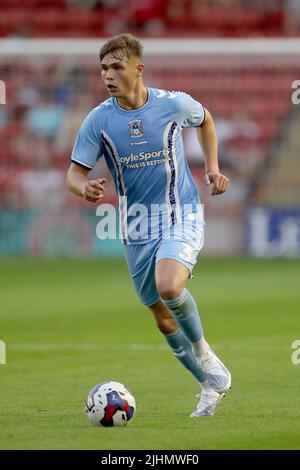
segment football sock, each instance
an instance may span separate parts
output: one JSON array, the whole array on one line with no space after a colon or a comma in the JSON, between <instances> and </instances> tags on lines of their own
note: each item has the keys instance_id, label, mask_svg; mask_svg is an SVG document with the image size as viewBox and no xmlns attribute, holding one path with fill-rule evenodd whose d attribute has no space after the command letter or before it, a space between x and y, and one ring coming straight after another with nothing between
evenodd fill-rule
<instances>
[{"instance_id":1,"label":"football sock","mask_svg":"<svg viewBox=\"0 0 300 470\"><path fill-rule=\"evenodd\" d=\"M191 372L198 382L204 382L206 379L206 375L200 368L197 360L193 353L192 347L190 343L185 336L182 330L178 328L178 330L172 333L164 335L169 345L173 351L174 355L182 364L185 368Z\"/></svg>"},{"instance_id":2,"label":"football sock","mask_svg":"<svg viewBox=\"0 0 300 470\"><path fill-rule=\"evenodd\" d=\"M196 303L189 291L186 289L184 289L180 296L173 299L167 300L162 299L164 303L170 310L173 314L177 322L183 331L187 339L192 343L199 343L199 341L203 336L203 331L197 307Z\"/></svg>"},{"instance_id":3,"label":"football sock","mask_svg":"<svg viewBox=\"0 0 300 470\"><path fill-rule=\"evenodd\" d=\"M203 336L202 337L199 341L192 343L193 353L194 351L195 356L201 358L201 357L206 351L210 350L209 344L206 341Z\"/></svg>"}]
</instances>

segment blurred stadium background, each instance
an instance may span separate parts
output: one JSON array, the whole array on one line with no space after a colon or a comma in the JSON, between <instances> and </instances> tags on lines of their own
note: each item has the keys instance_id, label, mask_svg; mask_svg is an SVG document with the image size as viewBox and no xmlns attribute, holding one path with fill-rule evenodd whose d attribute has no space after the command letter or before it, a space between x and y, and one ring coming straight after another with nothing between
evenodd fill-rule
<instances>
[{"instance_id":1,"label":"blurred stadium background","mask_svg":"<svg viewBox=\"0 0 300 470\"><path fill-rule=\"evenodd\" d=\"M0 449L258 449L300 448L299 366L291 362L292 346L299 335L300 173L300 85L300 9L299 0L0 0L0 171L0 338L7 347L7 365L0 364ZM107 97L100 75L98 52L105 38L121 32L131 32L141 38L145 46L146 85L186 91L210 109L215 119L219 141L221 169L231 178L230 192L213 199L203 187L203 160L193 130L185 130L186 154L205 204L206 240L201 256L208 256L195 267L195 279L188 285L199 306L207 338L231 370L234 380L233 390L212 421L189 420L198 386L176 362L153 323L152 318L135 295L118 240L97 240L96 235L96 207L69 193L64 182L75 135L87 112ZM135 422L125 431L108 433L93 429L84 417L84 400L89 389L96 383L111 379L123 382L135 393L138 406ZM109 177L105 201L116 204L117 199ZM105 166L100 161L93 175L108 175Z\"/></svg>"},{"instance_id":2,"label":"blurred stadium background","mask_svg":"<svg viewBox=\"0 0 300 470\"><path fill-rule=\"evenodd\" d=\"M220 198L209 198L202 186L203 160L196 143L194 130L185 131L186 154L205 203L207 227L204 254L211 255L249 254L257 257L300 256L300 181L299 138L300 106L292 103L293 82L300 78L300 2L291 0L272 0L263 2L256 0L102 0L0 0L0 80L6 84L6 104L0 104L0 253L12 255L75 256L82 255L121 256L121 247L118 241L96 239L95 230L96 222L95 207L68 193L63 183L74 139L82 120L90 109L107 97L99 74L98 51L106 36L128 31L144 39L146 71L145 82L149 86L186 91L210 109L215 119L219 140L221 169L232 178L230 191ZM116 195L109 179L106 201L116 204ZM107 169L100 163L93 174L106 175Z\"/></svg>"}]
</instances>

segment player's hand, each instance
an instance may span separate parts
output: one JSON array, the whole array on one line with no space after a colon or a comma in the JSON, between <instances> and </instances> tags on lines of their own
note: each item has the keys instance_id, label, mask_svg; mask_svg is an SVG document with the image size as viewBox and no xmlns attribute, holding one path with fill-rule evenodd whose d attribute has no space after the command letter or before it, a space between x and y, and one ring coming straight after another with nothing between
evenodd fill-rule
<instances>
[{"instance_id":1,"label":"player's hand","mask_svg":"<svg viewBox=\"0 0 300 470\"><path fill-rule=\"evenodd\" d=\"M205 174L204 179L206 185L208 186L213 183L214 185L211 194L212 196L217 195L224 193L228 189L229 183L229 179L225 176L220 173L212 171Z\"/></svg>"},{"instance_id":2,"label":"player's hand","mask_svg":"<svg viewBox=\"0 0 300 470\"><path fill-rule=\"evenodd\" d=\"M96 180L89 180L84 190L83 197L88 201L96 203L100 201L104 196L103 192L104 193L105 189L104 185L106 181L106 178L100 178Z\"/></svg>"}]
</instances>

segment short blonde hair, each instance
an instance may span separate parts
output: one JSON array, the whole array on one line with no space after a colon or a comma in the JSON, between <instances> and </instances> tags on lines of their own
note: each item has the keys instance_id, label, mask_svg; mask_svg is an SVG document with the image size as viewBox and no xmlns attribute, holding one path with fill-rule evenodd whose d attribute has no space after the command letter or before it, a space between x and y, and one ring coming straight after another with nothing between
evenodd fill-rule
<instances>
[{"instance_id":1,"label":"short blonde hair","mask_svg":"<svg viewBox=\"0 0 300 470\"><path fill-rule=\"evenodd\" d=\"M135 56L142 60L143 47L141 43L129 33L118 35L108 40L102 47L100 51L100 63L106 55L118 51L122 51L124 55L128 58Z\"/></svg>"}]
</instances>

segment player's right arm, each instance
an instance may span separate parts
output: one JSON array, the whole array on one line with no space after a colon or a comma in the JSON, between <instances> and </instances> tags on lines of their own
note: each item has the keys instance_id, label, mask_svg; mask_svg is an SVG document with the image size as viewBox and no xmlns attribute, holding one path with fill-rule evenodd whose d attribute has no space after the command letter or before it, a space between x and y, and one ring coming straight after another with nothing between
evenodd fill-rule
<instances>
[{"instance_id":1,"label":"player's right arm","mask_svg":"<svg viewBox=\"0 0 300 470\"><path fill-rule=\"evenodd\" d=\"M71 158L72 162L68 171L66 179L66 185L71 192L92 202L99 202L103 197L105 178L100 178L96 180L88 180L88 172L94 167L97 161L103 155L103 149L100 134L101 134L100 129L101 113L99 112L99 108L96 108L90 112L82 124L76 139Z\"/></svg>"},{"instance_id":2,"label":"player's right arm","mask_svg":"<svg viewBox=\"0 0 300 470\"><path fill-rule=\"evenodd\" d=\"M90 170L86 168L82 167L75 163L71 163L71 164L67 173L66 182L67 188L73 193L91 202L100 202L103 196L105 189L104 185L106 181L106 178L100 178L96 180L88 180L88 174Z\"/></svg>"}]
</instances>

